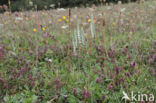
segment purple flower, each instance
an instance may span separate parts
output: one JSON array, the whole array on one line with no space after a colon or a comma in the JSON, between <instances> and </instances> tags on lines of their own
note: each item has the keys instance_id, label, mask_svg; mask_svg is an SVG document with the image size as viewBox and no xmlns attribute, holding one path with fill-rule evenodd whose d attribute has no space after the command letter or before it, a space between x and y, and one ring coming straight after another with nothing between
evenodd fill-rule
<instances>
[{"instance_id":1,"label":"purple flower","mask_svg":"<svg viewBox=\"0 0 156 103\"><path fill-rule=\"evenodd\" d=\"M73 93L75 96L77 92L76 88L73 88Z\"/></svg>"},{"instance_id":2,"label":"purple flower","mask_svg":"<svg viewBox=\"0 0 156 103\"><path fill-rule=\"evenodd\" d=\"M60 79L58 77L55 81L56 89L62 88L61 87L62 85Z\"/></svg>"},{"instance_id":3,"label":"purple flower","mask_svg":"<svg viewBox=\"0 0 156 103\"><path fill-rule=\"evenodd\" d=\"M102 79L101 78L97 78L96 81L96 83L102 83Z\"/></svg>"},{"instance_id":4,"label":"purple flower","mask_svg":"<svg viewBox=\"0 0 156 103\"><path fill-rule=\"evenodd\" d=\"M101 76L101 71L99 69L97 72L98 76Z\"/></svg>"},{"instance_id":5,"label":"purple flower","mask_svg":"<svg viewBox=\"0 0 156 103\"><path fill-rule=\"evenodd\" d=\"M48 37L48 34L47 33L43 33L42 36L44 37Z\"/></svg>"},{"instance_id":6,"label":"purple flower","mask_svg":"<svg viewBox=\"0 0 156 103\"><path fill-rule=\"evenodd\" d=\"M30 76L26 77L30 80L32 80L32 76Z\"/></svg>"},{"instance_id":7,"label":"purple flower","mask_svg":"<svg viewBox=\"0 0 156 103\"><path fill-rule=\"evenodd\" d=\"M102 94L102 100L105 100L106 96L105 94Z\"/></svg>"},{"instance_id":8,"label":"purple flower","mask_svg":"<svg viewBox=\"0 0 156 103\"><path fill-rule=\"evenodd\" d=\"M5 83L4 82L3 87L8 90L8 85L9 84Z\"/></svg>"},{"instance_id":9,"label":"purple flower","mask_svg":"<svg viewBox=\"0 0 156 103\"><path fill-rule=\"evenodd\" d=\"M41 82L41 86L44 86L44 81L42 80Z\"/></svg>"},{"instance_id":10,"label":"purple flower","mask_svg":"<svg viewBox=\"0 0 156 103\"><path fill-rule=\"evenodd\" d=\"M116 80L118 81L115 81L115 85L118 86L120 85L120 80Z\"/></svg>"},{"instance_id":11,"label":"purple flower","mask_svg":"<svg viewBox=\"0 0 156 103\"><path fill-rule=\"evenodd\" d=\"M87 89L84 89L82 92L82 94L83 98L87 99L90 98L91 94L90 93Z\"/></svg>"},{"instance_id":12,"label":"purple flower","mask_svg":"<svg viewBox=\"0 0 156 103\"><path fill-rule=\"evenodd\" d=\"M147 62L149 64L151 64L153 61L152 57L151 59L150 57Z\"/></svg>"},{"instance_id":13,"label":"purple flower","mask_svg":"<svg viewBox=\"0 0 156 103\"><path fill-rule=\"evenodd\" d=\"M153 57L154 62L156 62L156 53Z\"/></svg>"},{"instance_id":14,"label":"purple flower","mask_svg":"<svg viewBox=\"0 0 156 103\"><path fill-rule=\"evenodd\" d=\"M119 74L120 69L121 68L117 67L115 69L116 74Z\"/></svg>"},{"instance_id":15,"label":"purple flower","mask_svg":"<svg viewBox=\"0 0 156 103\"><path fill-rule=\"evenodd\" d=\"M17 78L19 78L21 76L21 72L19 71L17 74Z\"/></svg>"},{"instance_id":16,"label":"purple flower","mask_svg":"<svg viewBox=\"0 0 156 103\"><path fill-rule=\"evenodd\" d=\"M0 83L3 83L4 81L1 77L0 79Z\"/></svg>"},{"instance_id":17,"label":"purple flower","mask_svg":"<svg viewBox=\"0 0 156 103\"><path fill-rule=\"evenodd\" d=\"M10 80L13 80L14 78L14 76L12 74L10 77Z\"/></svg>"},{"instance_id":18,"label":"purple flower","mask_svg":"<svg viewBox=\"0 0 156 103\"><path fill-rule=\"evenodd\" d=\"M113 86L112 85L108 85L108 89L111 90L113 89Z\"/></svg>"},{"instance_id":19,"label":"purple flower","mask_svg":"<svg viewBox=\"0 0 156 103\"><path fill-rule=\"evenodd\" d=\"M31 90L35 85L36 84L35 81L32 81L31 84Z\"/></svg>"},{"instance_id":20,"label":"purple flower","mask_svg":"<svg viewBox=\"0 0 156 103\"><path fill-rule=\"evenodd\" d=\"M131 75L128 73L124 73L126 74L124 75L129 77Z\"/></svg>"},{"instance_id":21,"label":"purple flower","mask_svg":"<svg viewBox=\"0 0 156 103\"><path fill-rule=\"evenodd\" d=\"M131 62L130 67L132 67L132 68L136 66L136 62Z\"/></svg>"}]
</instances>

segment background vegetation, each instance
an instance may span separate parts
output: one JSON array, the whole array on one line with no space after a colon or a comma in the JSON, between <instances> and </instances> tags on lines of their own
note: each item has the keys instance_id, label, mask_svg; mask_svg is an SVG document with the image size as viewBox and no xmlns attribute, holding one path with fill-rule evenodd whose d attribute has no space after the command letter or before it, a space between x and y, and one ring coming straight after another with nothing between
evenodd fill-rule
<instances>
[{"instance_id":1,"label":"background vegetation","mask_svg":"<svg viewBox=\"0 0 156 103\"><path fill-rule=\"evenodd\" d=\"M5 4L9 6L9 1L10 3L10 10L13 11L27 10L31 10L30 9L34 8L34 5L37 5L38 9L39 10L46 9L55 8L62 7L60 8L68 7L83 6L91 6L92 4L96 4L96 5L100 4L113 3L117 3L119 0L1 0L0 2L0 6L1 5ZM125 3L133 1L133 2L138 0L120 0L123 3Z\"/></svg>"}]
</instances>

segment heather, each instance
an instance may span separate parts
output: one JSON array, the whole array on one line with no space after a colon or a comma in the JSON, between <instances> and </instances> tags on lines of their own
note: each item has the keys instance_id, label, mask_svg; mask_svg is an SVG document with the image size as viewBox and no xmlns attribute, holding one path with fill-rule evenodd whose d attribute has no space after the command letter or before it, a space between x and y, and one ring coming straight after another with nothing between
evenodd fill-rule
<instances>
[{"instance_id":1,"label":"heather","mask_svg":"<svg viewBox=\"0 0 156 103\"><path fill-rule=\"evenodd\" d=\"M47 10L38 11L37 8L33 11L17 12L12 13L7 11L3 14L0 14L0 102L3 103L126 103L122 99L123 95L123 91L129 95L131 91L148 94L153 93L156 97L156 19L156 1L150 0L143 3L116 4L112 4L105 6L96 6L84 8L80 8ZM142 100L140 103L145 103Z\"/></svg>"}]
</instances>

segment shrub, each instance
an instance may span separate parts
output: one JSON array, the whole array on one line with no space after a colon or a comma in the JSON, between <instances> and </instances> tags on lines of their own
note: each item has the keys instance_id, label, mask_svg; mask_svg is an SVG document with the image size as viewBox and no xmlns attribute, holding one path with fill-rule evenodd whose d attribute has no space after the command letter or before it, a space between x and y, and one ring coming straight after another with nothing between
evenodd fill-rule
<instances>
[{"instance_id":1,"label":"shrub","mask_svg":"<svg viewBox=\"0 0 156 103\"><path fill-rule=\"evenodd\" d=\"M34 4L32 5L37 5L38 9L39 10L47 8L46 9L52 8L50 6L51 4L55 5L55 8L62 7L70 7L79 6L83 5L83 6L95 4L97 5L103 3L101 4L108 3L112 2L117 3L119 0L11 0L9 1L11 1L11 11L18 11L25 10L29 10L33 8L34 7L30 5L29 2L31 2ZM0 5L7 4L8 4L8 2L9 0L2 0L0 1ZM130 1L135 2L133 1L138 1L136 0L120 0L121 1L123 2L121 3L126 3Z\"/></svg>"}]
</instances>

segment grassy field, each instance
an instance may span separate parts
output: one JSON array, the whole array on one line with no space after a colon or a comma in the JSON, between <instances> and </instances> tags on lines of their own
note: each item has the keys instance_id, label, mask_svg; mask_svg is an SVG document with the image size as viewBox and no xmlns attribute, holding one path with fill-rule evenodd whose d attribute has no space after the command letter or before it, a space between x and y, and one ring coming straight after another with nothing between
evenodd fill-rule
<instances>
[{"instance_id":1,"label":"grassy field","mask_svg":"<svg viewBox=\"0 0 156 103\"><path fill-rule=\"evenodd\" d=\"M89 8L79 8L51 10L20 12L11 13L7 12L0 14L0 103L126 103L155 103L145 97L139 100L140 94L147 94L148 98L152 95L156 96L156 0L150 0L146 2L139 4L136 3L101 6ZM132 100L131 97L132 91L136 96L136 100ZM124 93L125 93L131 98L123 100Z\"/></svg>"}]
</instances>

